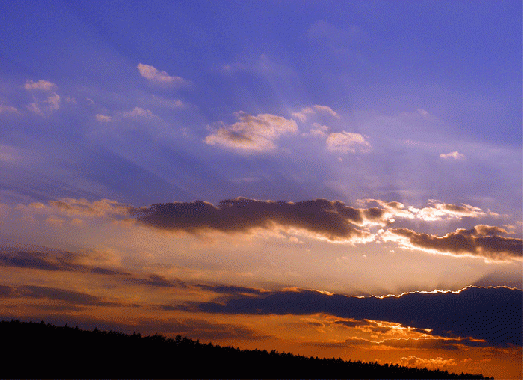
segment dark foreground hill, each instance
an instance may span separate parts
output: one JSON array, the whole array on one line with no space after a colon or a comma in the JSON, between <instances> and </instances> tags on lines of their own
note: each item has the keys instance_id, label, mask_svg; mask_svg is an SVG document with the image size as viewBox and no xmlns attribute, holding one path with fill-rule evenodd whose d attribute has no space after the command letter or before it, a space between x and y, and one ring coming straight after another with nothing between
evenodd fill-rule
<instances>
[{"instance_id":1,"label":"dark foreground hill","mask_svg":"<svg viewBox=\"0 0 523 380\"><path fill-rule=\"evenodd\" d=\"M1 358L0 378L209 378L376 378L399 379L413 378L420 379L483 379L483 375L451 374L445 371L410 368L392 365L346 361L339 359L320 359L262 350L240 350L235 348L204 344L179 336L174 340L158 335L143 337L139 334L129 335L117 332L89 331L68 327L59 327L43 323L26 323L18 321L1 321L0 326L0 335L5 352Z\"/></svg>"}]
</instances>

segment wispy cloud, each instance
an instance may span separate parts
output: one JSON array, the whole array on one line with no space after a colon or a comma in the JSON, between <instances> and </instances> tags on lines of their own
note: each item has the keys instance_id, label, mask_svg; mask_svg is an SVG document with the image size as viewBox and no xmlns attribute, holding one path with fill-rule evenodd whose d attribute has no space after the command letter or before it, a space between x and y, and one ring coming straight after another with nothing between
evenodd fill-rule
<instances>
[{"instance_id":1,"label":"wispy cloud","mask_svg":"<svg viewBox=\"0 0 523 380\"><path fill-rule=\"evenodd\" d=\"M158 117L154 114L148 109L144 109L140 107L136 107L131 111L121 113L123 117L130 118L135 118L139 117L148 118L156 118Z\"/></svg>"},{"instance_id":2,"label":"wispy cloud","mask_svg":"<svg viewBox=\"0 0 523 380\"><path fill-rule=\"evenodd\" d=\"M113 118L110 116L101 114L97 114L96 117L96 121L104 123L111 122Z\"/></svg>"},{"instance_id":3,"label":"wispy cloud","mask_svg":"<svg viewBox=\"0 0 523 380\"><path fill-rule=\"evenodd\" d=\"M35 82L31 80L27 80L24 86L25 90L33 90L50 91L55 90L57 86L53 83L49 81L45 80L39 80Z\"/></svg>"},{"instance_id":4,"label":"wispy cloud","mask_svg":"<svg viewBox=\"0 0 523 380\"><path fill-rule=\"evenodd\" d=\"M38 115L43 116L48 116L54 111L58 110L60 107L60 97L57 93L53 93L44 99L35 101L35 102L29 104L27 107L28 110Z\"/></svg>"},{"instance_id":5,"label":"wispy cloud","mask_svg":"<svg viewBox=\"0 0 523 380\"><path fill-rule=\"evenodd\" d=\"M428 200L429 205L421 208L417 208L412 206L408 207L398 201L387 202L376 199L366 199L361 201L365 204L378 204L393 222L395 218L414 219L429 222L452 219L460 219L465 217L472 218L481 218L486 216L497 217L500 215L489 211L487 213L480 208L467 204L459 204L461 205L443 203L437 200Z\"/></svg>"},{"instance_id":6,"label":"wispy cloud","mask_svg":"<svg viewBox=\"0 0 523 380\"><path fill-rule=\"evenodd\" d=\"M19 110L15 107L13 106L1 105L0 103L0 114L5 113L3 114L13 113L17 113L18 111Z\"/></svg>"},{"instance_id":7,"label":"wispy cloud","mask_svg":"<svg viewBox=\"0 0 523 380\"><path fill-rule=\"evenodd\" d=\"M21 157L19 150L13 146L5 145L0 144L0 162L15 163L19 161Z\"/></svg>"},{"instance_id":8,"label":"wispy cloud","mask_svg":"<svg viewBox=\"0 0 523 380\"><path fill-rule=\"evenodd\" d=\"M450 160L451 159L456 160L460 160L465 158L465 155L460 153L457 152L459 151L452 151L454 152L446 153L447 154L442 153L439 157L446 160Z\"/></svg>"},{"instance_id":9,"label":"wispy cloud","mask_svg":"<svg viewBox=\"0 0 523 380\"><path fill-rule=\"evenodd\" d=\"M371 145L364 136L358 133L350 133L344 131L340 133L330 133L327 138L326 142L327 150L331 152L342 153L346 154L349 153L368 153L371 149Z\"/></svg>"},{"instance_id":10,"label":"wispy cloud","mask_svg":"<svg viewBox=\"0 0 523 380\"><path fill-rule=\"evenodd\" d=\"M61 98L55 91L57 87L54 83L44 80L40 80L36 82L28 80L23 87L34 94L32 96L34 101L26 106L28 110L40 116L45 117L49 116L52 113L60 108Z\"/></svg>"},{"instance_id":11,"label":"wispy cloud","mask_svg":"<svg viewBox=\"0 0 523 380\"><path fill-rule=\"evenodd\" d=\"M331 116L335 118L339 118L339 116L332 108L328 106L318 105L313 105L315 106L302 108L300 111L292 113L292 117L296 118L302 122L305 122L310 116L318 114Z\"/></svg>"},{"instance_id":12,"label":"wispy cloud","mask_svg":"<svg viewBox=\"0 0 523 380\"><path fill-rule=\"evenodd\" d=\"M241 111L235 114L239 121L231 125L221 127L216 130L205 138L205 142L210 145L217 145L243 152L250 153L258 153L270 151L276 148L275 140L283 134L295 133L299 130L294 120L289 120L277 115L265 114L253 116Z\"/></svg>"},{"instance_id":13,"label":"wispy cloud","mask_svg":"<svg viewBox=\"0 0 523 380\"><path fill-rule=\"evenodd\" d=\"M161 71L150 65L139 63L137 67L141 76L154 83L176 87L181 87L186 86L190 84L190 82L180 77L171 76L165 71Z\"/></svg>"}]
</instances>

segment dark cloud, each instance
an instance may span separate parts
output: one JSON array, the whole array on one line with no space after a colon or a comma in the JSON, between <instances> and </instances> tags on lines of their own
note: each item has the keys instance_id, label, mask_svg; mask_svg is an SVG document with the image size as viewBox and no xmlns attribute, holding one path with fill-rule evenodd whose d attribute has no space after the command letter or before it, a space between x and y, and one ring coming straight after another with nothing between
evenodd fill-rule
<instances>
[{"instance_id":1,"label":"dark cloud","mask_svg":"<svg viewBox=\"0 0 523 380\"><path fill-rule=\"evenodd\" d=\"M477 347L483 347L488 346L488 342L481 340L476 340L468 338L460 339L432 338L405 339L386 339L382 342L379 343L385 346L399 348L409 348L438 350L459 350L460 346Z\"/></svg>"},{"instance_id":2,"label":"dark cloud","mask_svg":"<svg viewBox=\"0 0 523 380\"><path fill-rule=\"evenodd\" d=\"M76 271L84 269L80 266L73 263L73 254L66 252L54 252L50 253L26 251L3 248L0 252L0 266L25 268L46 270L51 271L56 271L60 270L69 271Z\"/></svg>"},{"instance_id":3,"label":"dark cloud","mask_svg":"<svg viewBox=\"0 0 523 380\"><path fill-rule=\"evenodd\" d=\"M468 338L463 339L433 338L420 338L412 339L406 338L390 339L386 339L382 341L375 341L364 338L349 338L341 342L334 342L330 343L326 342L322 343L312 343L313 346L335 348L343 348L353 346L367 345L392 347L400 349L419 349L442 350L448 350L452 351L459 350L462 346L473 347L484 347L488 345L486 341L472 340Z\"/></svg>"},{"instance_id":4,"label":"dark cloud","mask_svg":"<svg viewBox=\"0 0 523 380\"><path fill-rule=\"evenodd\" d=\"M353 319L349 320L341 320L335 321L335 324L339 324L348 327L362 327L377 326L377 324L376 323L365 320L356 320Z\"/></svg>"},{"instance_id":5,"label":"dark cloud","mask_svg":"<svg viewBox=\"0 0 523 380\"><path fill-rule=\"evenodd\" d=\"M224 293L230 295L255 294L260 294L265 291L260 289L245 287L237 286L215 285L196 285L203 289L211 291L217 293Z\"/></svg>"},{"instance_id":6,"label":"dark cloud","mask_svg":"<svg viewBox=\"0 0 523 380\"><path fill-rule=\"evenodd\" d=\"M141 223L165 230L195 232L207 230L216 230L224 232L237 232L248 231L255 228L270 228L275 225L298 228L322 235L332 240L349 238L363 235L364 231L359 226L365 220L381 221L382 211L376 208L365 210L350 207L339 201L330 201L323 199L299 202L267 201L260 201L244 198L221 201L217 206L202 201L155 204L149 207L135 209L131 211Z\"/></svg>"},{"instance_id":7,"label":"dark cloud","mask_svg":"<svg viewBox=\"0 0 523 380\"><path fill-rule=\"evenodd\" d=\"M26 251L9 247L0 247L0 266L9 267L13 267L51 271L62 271L88 273L111 276L124 282L137 285L160 287L185 287L184 281L176 279L167 279L162 276L154 274L149 274L143 277L120 270L82 264L81 261L89 258L89 254L81 254L58 250L51 250L43 247L39 250L28 250Z\"/></svg>"},{"instance_id":8,"label":"dark cloud","mask_svg":"<svg viewBox=\"0 0 523 380\"><path fill-rule=\"evenodd\" d=\"M494 259L499 259L507 257L520 258L523 256L523 247L521 239L505 237L500 235L506 234L505 230L501 228L492 226L478 225L469 230L463 229L458 229L441 237L434 235L423 233L418 233L412 230L405 228L395 228L388 230L394 234L408 238L411 245L422 248L433 249L444 252L451 252L455 254L472 254Z\"/></svg>"},{"instance_id":9,"label":"dark cloud","mask_svg":"<svg viewBox=\"0 0 523 380\"><path fill-rule=\"evenodd\" d=\"M499 270L488 274L475 281L472 285L480 287L499 286L505 286L518 289L523 291L523 280L521 272L522 269L520 265L518 268L511 272Z\"/></svg>"},{"instance_id":10,"label":"dark cloud","mask_svg":"<svg viewBox=\"0 0 523 380\"><path fill-rule=\"evenodd\" d=\"M56 301L60 301L76 305L83 305L110 306L115 305L114 303L106 302L100 297L90 295L86 293L82 293L78 292L51 287L32 286L26 285L17 288L17 292L21 297L34 298L41 298Z\"/></svg>"},{"instance_id":11,"label":"dark cloud","mask_svg":"<svg viewBox=\"0 0 523 380\"><path fill-rule=\"evenodd\" d=\"M433 334L448 337L460 337L486 340L489 344L502 346L510 344L522 346L522 291L505 288L483 288L469 287L458 293L410 293L397 297L392 296L383 298L371 297L362 298L339 295L328 295L309 290L295 291L274 291L254 296L234 297L223 303L211 302L185 304L181 309L201 311L211 313L238 314L295 314L299 315L325 313L344 318L359 320L380 320L398 323L420 329L432 329Z\"/></svg>"},{"instance_id":12,"label":"dark cloud","mask_svg":"<svg viewBox=\"0 0 523 380\"><path fill-rule=\"evenodd\" d=\"M0 285L0 298L9 298L14 296L15 294L12 287L8 286Z\"/></svg>"},{"instance_id":13,"label":"dark cloud","mask_svg":"<svg viewBox=\"0 0 523 380\"><path fill-rule=\"evenodd\" d=\"M125 278L126 282L139 285L143 285L155 287L172 287L185 288L186 286L184 282L180 280L176 279L170 280L162 276L152 274L145 278L131 277Z\"/></svg>"}]
</instances>

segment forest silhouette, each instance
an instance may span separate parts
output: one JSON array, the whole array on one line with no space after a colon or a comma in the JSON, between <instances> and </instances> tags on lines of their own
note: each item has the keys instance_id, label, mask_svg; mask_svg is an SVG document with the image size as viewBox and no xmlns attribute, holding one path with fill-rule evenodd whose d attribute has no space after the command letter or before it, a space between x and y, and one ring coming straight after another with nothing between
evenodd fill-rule
<instances>
[{"instance_id":1,"label":"forest silhouette","mask_svg":"<svg viewBox=\"0 0 523 380\"><path fill-rule=\"evenodd\" d=\"M453 374L446 371L403 367L403 366L334 359L324 359L263 350L242 350L232 347L222 347L211 343L205 344L178 335L173 339L159 335L143 336L139 333L129 334L95 329L91 331L65 326L56 326L43 322L37 323L13 320L0 322L0 334L5 349L0 374L2 378L141 378L308 378L425 379L486 379L480 374Z\"/></svg>"}]
</instances>

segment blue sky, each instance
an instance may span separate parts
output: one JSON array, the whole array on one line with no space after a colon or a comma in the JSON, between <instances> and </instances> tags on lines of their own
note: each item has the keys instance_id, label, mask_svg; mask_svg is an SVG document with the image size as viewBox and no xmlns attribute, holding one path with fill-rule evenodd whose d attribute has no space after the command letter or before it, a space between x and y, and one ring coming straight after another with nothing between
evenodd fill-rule
<instances>
[{"instance_id":1,"label":"blue sky","mask_svg":"<svg viewBox=\"0 0 523 380\"><path fill-rule=\"evenodd\" d=\"M499 197L509 185L513 190L509 208L515 208L520 197L521 95L521 44L517 36L521 31L521 14L518 2L354 2L325 4L286 2L187 2L144 4L140 2L51 2L4 4L2 33L9 36L2 48L2 100L4 107L14 107L27 115L27 104L39 96L43 103L46 95L21 89L27 81L44 80L53 83L61 103L42 119L18 119L5 110L3 140L11 148L34 143L43 155L86 154L99 168L120 165L119 174L132 183L138 169L150 180L158 181L156 196L126 189L99 176L94 181L114 190L117 199L142 205L159 202L201 199L216 201L237 196L290 200L324 197L353 201L369 190L392 200L409 185L420 186L419 205L429 198L451 197L456 203L463 197ZM338 115L334 118L317 112L298 125L298 134L308 133L314 123L328 127L330 133L360 133L375 147L367 157L346 156L343 165L336 161L341 158L310 147L311 141L286 134L278 138L286 149L269 154L240 155L201 144L211 128L236 123L235 113L274 114L291 120L292 114L314 105L327 106ZM162 119L160 129L170 136L161 138L145 120L137 120L132 132L100 131L93 119L97 113L113 117L139 107ZM155 83L139 75L137 64L148 65L184 83ZM456 151L466 156L459 165L440 162L439 155ZM201 185L180 189L174 176L189 176ZM234 180L265 177L262 186L240 186ZM353 176L357 184L328 185L348 175ZM432 149L405 146L405 141L434 144ZM366 173L379 177L379 190L366 182ZM53 174L54 161L44 170L52 182L62 179ZM478 184L473 178L493 176L492 183ZM411 176L404 185L388 177ZM63 152L63 140L74 152ZM456 186L443 185L449 176ZM356 197L350 192L363 187Z\"/></svg>"},{"instance_id":2,"label":"blue sky","mask_svg":"<svg viewBox=\"0 0 523 380\"><path fill-rule=\"evenodd\" d=\"M102 297L105 281L81 269L86 277L81 288L33 266L35 249L48 252L45 260L58 261L55 250L71 254L78 268L90 265L137 276L184 281L192 291L177 295L179 302L211 302L211 286L237 287L278 292L294 288L361 296L432 290L458 291L468 286L505 286L521 290L522 184L522 124L521 65L522 6L520 1L154 1L78 1L0 2L0 151L0 242L4 253L23 245L23 259L2 259L5 272L28 259L3 285L15 289L38 285L37 280L64 291L80 291ZM133 288L148 307L166 296L162 292ZM280 347L293 347L280 336L275 338ZM168 318L182 318L179 304ZM215 323L221 316L196 316ZM271 322L259 320L257 326L269 326Z\"/></svg>"}]
</instances>

